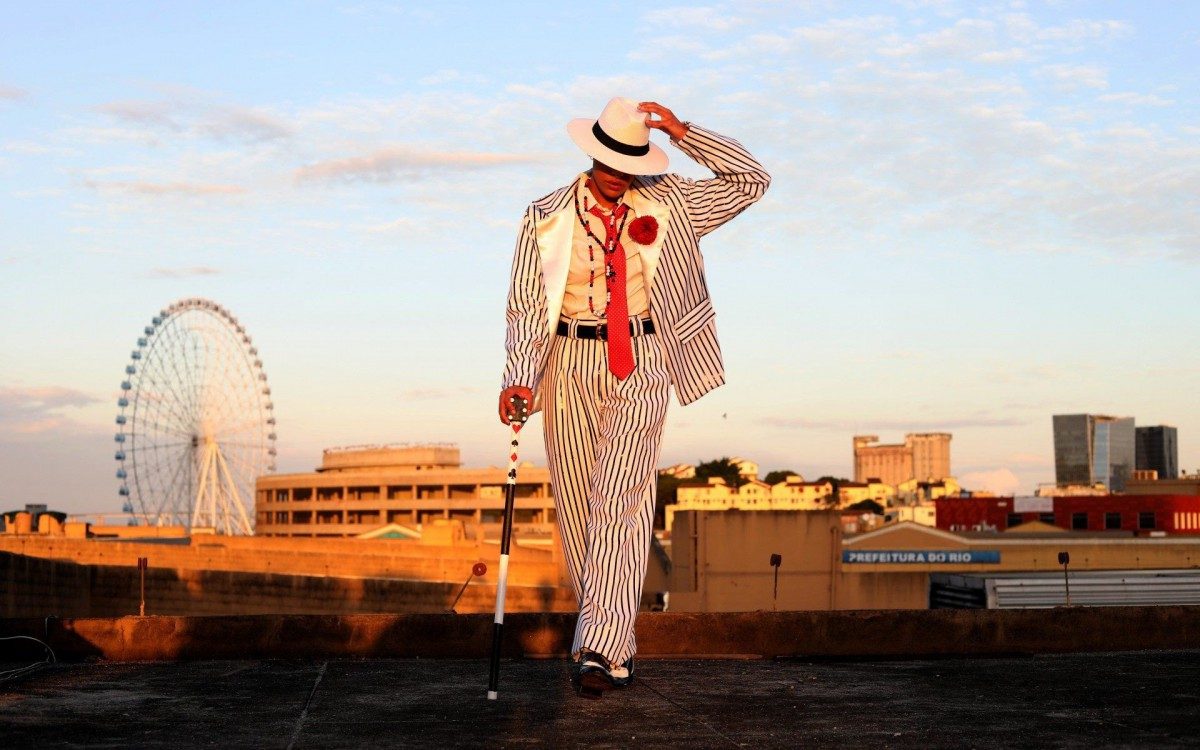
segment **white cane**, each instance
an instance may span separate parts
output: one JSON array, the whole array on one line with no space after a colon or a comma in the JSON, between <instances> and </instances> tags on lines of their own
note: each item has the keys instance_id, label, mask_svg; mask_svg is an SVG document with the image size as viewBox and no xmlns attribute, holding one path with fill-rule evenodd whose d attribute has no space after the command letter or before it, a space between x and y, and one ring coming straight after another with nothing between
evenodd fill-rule
<instances>
[{"instance_id":1,"label":"white cane","mask_svg":"<svg viewBox=\"0 0 1200 750\"><path fill-rule=\"evenodd\" d=\"M528 402L524 399L514 396L510 400L515 408L515 413L510 417L511 437L501 541L501 549L494 621L488 693L488 700L496 700L498 696L499 663L500 659L510 547L514 510L518 456L519 433L528 417Z\"/></svg>"}]
</instances>

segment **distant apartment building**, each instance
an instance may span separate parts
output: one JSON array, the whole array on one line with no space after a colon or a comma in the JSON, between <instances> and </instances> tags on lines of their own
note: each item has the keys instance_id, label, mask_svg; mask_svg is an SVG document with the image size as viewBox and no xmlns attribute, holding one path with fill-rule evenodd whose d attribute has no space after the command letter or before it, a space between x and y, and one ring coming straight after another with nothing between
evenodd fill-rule
<instances>
[{"instance_id":1,"label":"distant apartment building","mask_svg":"<svg viewBox=\"0 0 1200 750\"><path fill-rule=\"evenodd\" d=\"M696 474L695 466L688 464L677 464L658 470L659 475L664 476L668 476L682 480L691 479L695 478Z\"/></svg>"},{"instance_id":2,"label":"distant apartment building","mask_svg":"<svg viewBox=\"0 0 1200 750\"><path fill-rule=\"evenodd\" d=\"M256 536L354 537L377 530L388 524L416 528L435 520L461 520L468 536L496 536L502 520L507 467L462 468L459 449L452 445L415 445L411 446L366 446L325 450L321 465L315 472L292 474L266 474L257 479L255 500ZM550 535L555 516L548 468L524 464L518 470L513 528L519 534Z\"/></svg>"},{"instance_id":3,"label":"distant apartment building","mask_svg":"<svg viewBox=\"0 0 1200 750\"><path fill-rule=\"evenodd\" d=\"M1160 426L1135 427L1135 441L1136 469L1143 471L1155 471L1159 479L1178 479L1178 453L1177 430L1174 426Z\"/></svg>"},{"instance_id":4,"label":"distant apartment building","mask_svg":"<svg viewBox=\"0 0 1200 750\"><path fill-rule=\"evenodd\" d=\"M1074 486L1088 487L1100 484L1115 492L1123 492L1135 466L1135 434L1134 419L1130 417L1121 418L1103 415L1074 414L1053 416L1056 483L1059 487Z\"/></svg>"},{"instance_id":5,"label":"distant apartment building","mask_svg":"<svg viewBox=\"0 0 1200 750\"><path fill-rule=\"evenodd\" d=\"M924 482L937 481L952 476L950 466L950 443L953 435L947 433L908 433L903 444L878 444L878 436L857 436L853 437L854 463L854 478L857 483L874 479L887 485L898 486L913 479Z\"/></svg>"},{"instance_id":6,"label":"distant apartment building","mask_svg":"<svg viewBox=\"0 0 1200 750\"><path fill-rule=\"evenodd\" d=\"M773 485L757 480L749 481L739 487L732 487L719 477L685 482L678 486L676 503L666 507L666 528L671 529L674 513L692 510L715 511L728 510L751 511L783 510L794 511L807 511L843 509L862 501L871 500L885 507L895 498L895 488L880 482L843 482L839 485L835 500L833 483L829 481L806 482L800 475L793 475Z\"/></svg>"}]
</instances>

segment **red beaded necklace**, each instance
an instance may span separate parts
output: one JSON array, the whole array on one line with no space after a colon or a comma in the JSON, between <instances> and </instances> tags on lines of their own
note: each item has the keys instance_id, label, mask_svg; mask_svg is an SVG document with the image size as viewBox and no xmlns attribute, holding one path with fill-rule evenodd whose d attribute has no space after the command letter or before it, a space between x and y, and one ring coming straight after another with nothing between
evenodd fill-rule
<instances>
[{"instance_id":1,"label":"red beaded necklace","mask_svg":"<svg viewBox=\"0 0 1200 750\"><path fill-rule=\"evenodd\" d=\"M620 225L612 236L612 242L603 242L595 235L586 219L583 215L583 211L591 211L587 204L587 198L585 194L583 210L580 209L579 189L574 192L574 208L578 220L590 241L588 247L590 268L589 273L588 310L598 318L606 318L607 307L611 298L611 291L606 289L605 310L599 313L594 309L593 293L596 267L594 251L597 246L601 248L605 257L605 279L612 278L615 274L610 256L615 252L630 211L619 198L610 212L609 225L621 207Z\"/></svg>"}]
</instances>

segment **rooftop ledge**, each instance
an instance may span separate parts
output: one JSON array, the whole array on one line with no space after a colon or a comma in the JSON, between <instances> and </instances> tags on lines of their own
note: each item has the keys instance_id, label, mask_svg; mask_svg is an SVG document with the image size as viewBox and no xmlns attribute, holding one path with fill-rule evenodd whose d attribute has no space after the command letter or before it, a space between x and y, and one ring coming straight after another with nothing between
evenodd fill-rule
<instances>
[{"instance_id":1,"label":"rooftop ledge","mask_svg":"<svg viewBox=\"0 0 1200 750\"><path fill-rule=\"evenodd\" d=\"M1160 607L1086 607L1010 610L893 610L714 613L642 613L637 620L638 658L764 658L787 657L842 658L891 658L1097 652L1200 648L1200 606L1164 606ZM29 635L48 642L60 660L158 661L275 658L485 658L490 652L493 617L489 614L280 615L164 616L63 619L0 619L0 636ZM514 613L506 615L504 654L509 657L554 658L568 654L576 615L572 613Z\"/></svg>"}]
</instances>

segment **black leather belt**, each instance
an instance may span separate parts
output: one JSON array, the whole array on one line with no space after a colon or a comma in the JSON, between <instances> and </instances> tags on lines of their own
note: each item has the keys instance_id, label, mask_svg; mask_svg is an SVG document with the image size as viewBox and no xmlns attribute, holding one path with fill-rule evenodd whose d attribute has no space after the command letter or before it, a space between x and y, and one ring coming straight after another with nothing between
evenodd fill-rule
<instances>
[{"instance_id":1,"label":"black leather belt","mask_svg":"<svg viewBox=\"0 0 1200 750\"><path fill-rule=\"evenodd\" d=\"M600 340L607 340L608 325L604 323L598 324L571 323L561 319L557 324L556 335L581 339ZM631 319L629 323L631 337L655 333L654 321L648 319Z\"/></svg>"}]
</instances>

